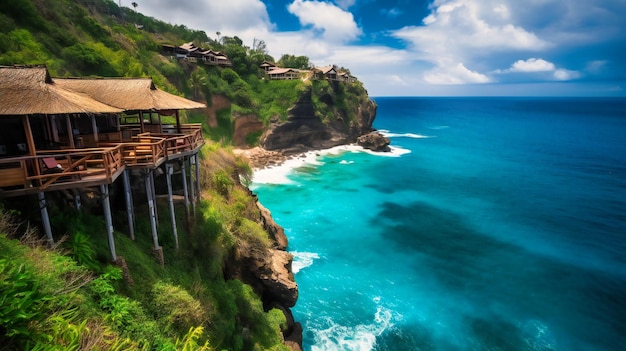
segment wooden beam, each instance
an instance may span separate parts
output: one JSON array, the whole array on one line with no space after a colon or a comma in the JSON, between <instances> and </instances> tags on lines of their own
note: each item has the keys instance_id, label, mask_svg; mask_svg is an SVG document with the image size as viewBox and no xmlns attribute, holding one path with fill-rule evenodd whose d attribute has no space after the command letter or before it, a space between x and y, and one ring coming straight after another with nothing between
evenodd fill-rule
<instances>
[{"instance_id":1,"label":"wooden beam","mask_svg":"<svg viewBox=\"0 0 626 351\"><path fill-rule=\"evenodd\" d=\"M175 111L176 125L176 129L178 134L182 133L181 132L181 126L180 119L179 110L177 110Z\"/></svg>"},{"instance_id":2,"label":"wooden beam","mask_svg":"<svg viewBox=\"0 0 626 351\"><path fill-rule=\"evenodd\" d=\"M189 193L188 188L187 181L186 162L184 157L181 162L181 169L183 188L184 200L186 212L187 224L189 224L190 216L190 208Z\"/></svg>"},{"instance_id":3,"label":"wooden beam","mask_svg":"<svg viewBox=\"0 0 626 351\"><path fill-rule=\"evenodd\" d=\"M194 156L195 164L196 183L197 187L197 197L196 202L199 202L201 198L201 186L200 177L199 160L197 152Z\"/></svg>"},{"instance_id":4,"label":"wooden beam","mask_svg":"<svg viewBox=\"0 0 626 351\"><path fill-rule=\"evenodd\" d=\"M123 172L123 181L125 197L127 213L128 221L129 232L131 240L135 240L134 227L134 208L133 204L132 191L130 185L129 172L131 171L128 169Z\"/></svg>"},{"instance_id":5,"label":"wooden beam","mask_svg":"<svg viewBox=\"0 0 626 351\"><path fill-rule=\"evenodd\" d=\"M192 156L188 159L190 159L190 170L189 174L190 186L190 198L193 210L193 214L195 217L196 211L195 192L194 188L193 173L191 163L191 159L194 157Z\"/></svg>"},{"instance_id":6,"label":"wooden beam","mask_svg":"<svg viewBox=\"0 0 626 351\"><path fill-rule=\"evenodd\" d=\"M178 249L179 247L179 243L176 224L176 220L174 208L172 189L172 184L171 177L173 173L173 165L169 163L166 163L166 176L168 192L168 199L170 211L172 229L175 241L175 248Z\"/></svg>"},{"instance_id":7,"label":"wooden beam","mask_svg":"<svg viewBox=\"0 0 626 351\"><path fill-rule=\"evenodd\" d=\"M112 218L110 206L109 194L108 185L104 184L100 186L102 200L102 204L104 212L106 227L108 242L112 261L115 262L117 261L113 232Z\"/></svg>"},{"instance_id":8,"label":"wooden beam","mask_svg":"<svg viewBox=\"0 0 626 351\"><path fill-rule=\"evenodd\" d=\"M54 245L49 217L47 209L47 202L45 196L43 192L39 192L38 194L40 211L41 215L43 228L47 238L48 244L50 246Z\"/></svg>"},{"instance_id":9,"label":"wooden beam","mask_svg":"<svg viewBox=\"0 0 626 351\"><path fill-rule=\"evenodd\" d=\"M139 116L140 128L140 132L143 133L145 132L145 128L143 118L143 111L139 111Z\"/></svg>"},{"instance_id":10,"label":"wooden beam","mask_svg":"<svg viewBox=\"0 0 626 351\"><path fill-rule=\"evenodd\" d=\"M144 177L147 197L151 228L152 235L153 239L154 249L156 251L160 249L160 246L158 241L158 237L156 219L156 212L155 201L152 188L154 187L154 184L152 183L153 179L151 176L153 170L147 170Z\"/></svg>"},{"instance_id":11,"label":"wooden beam","mask_svg":"<svg viewBox=\"0 0 626 351\"><path fill-rule=\"evenodd\" d=\"M75 145L74 140L73 130L71 122L71 118L69 114L66 114L66 126L68 137L69 142L69 146L71 149L75 149Z\"/></svg>"},{"instance_id":12,"label":"wooden beam","mask_svg":"<svg viewBox=\"0 0 626 351\"><path fill-rule=\"evenodd\" d=\"M90 115L92 127L92 131L94 139L94 140L97 144L99 142L98 135L98 130L96 120L96 118L94 114Z\"/></svg>"},{"instance_id":13,"label":"wooden beam","mask_svg":"<svg viewBox=\"0 0 626 351\"><path fill-rule=\"evenodd\" d=\"M29 155L33 156L36 155L36 149L29 118L27 115L23 115L22 118L23 125L28 147Z\"/></svg>"}]
</instances>

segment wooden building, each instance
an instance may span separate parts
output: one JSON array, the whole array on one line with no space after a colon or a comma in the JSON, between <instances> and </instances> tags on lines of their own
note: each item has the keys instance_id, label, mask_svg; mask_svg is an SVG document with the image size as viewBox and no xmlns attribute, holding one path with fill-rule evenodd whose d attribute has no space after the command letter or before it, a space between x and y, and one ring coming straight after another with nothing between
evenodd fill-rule
<instances>
[{"instance_id":1,"label":"wooden building","mask_svg":"<svg viewBox=\"0 0 626 351\"><path fill-rule=\"evenodd\" d=\"M44 230L49 241L53 242L46 206L45 192L70 189L76 194L86 187L99 187L105 215L112 261L116 260L111 214L108 197L109 187L121 176L124 185L130 236L134 239L133 195L130 186L130 177L143 177L145 184L155 251L163 254L158 242L154 178L155 170L166 175L173 230L177 245L178 241L173 207L171 175L175 172L181 172L185 204L188 211L191 204L194 208L200 192L198 152L204 142L199 124L181 124L178 111L182 109L193 109L207 107L202 104L159 90L149 78L52 79L44 66L30 67L0 67L0 180L0 197L10 197L36 194L39 199ZM175 115L176 124L165 126L161 122L161 115ZM81 203L77 195L77 208Z\"/></svg>"},{"instance_id":2,"label":"wooden building","mask_svg":"<svg viewBox=\"0 0 626 351\"><path fill-rule=\"evenodd\" d=\"M266 73L268 79L275 80L288 80L299 79L301 74L299 70L294 69L290 68L277 68L277 67L270 70Z\"/></svg>"}]
</instances>

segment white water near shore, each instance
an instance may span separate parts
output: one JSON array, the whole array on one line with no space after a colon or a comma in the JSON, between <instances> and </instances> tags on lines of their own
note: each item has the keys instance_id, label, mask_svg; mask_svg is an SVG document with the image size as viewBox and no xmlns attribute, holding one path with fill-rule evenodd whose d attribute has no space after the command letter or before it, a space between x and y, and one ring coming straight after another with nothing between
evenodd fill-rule
<instances>
[{"instance_id":1,"label":"white water near shore","mask_svg":"<svg viewBox=\"0 0 626 351\"><path fill-rule=\"evenodd\" d=\"M314 166L318 166L324 163L318 160L329 155L340 155L347 152L358 153L366 153L377 156L386 157L398 157L410 153L410 150L394 146L390 146L391 152L375 152L354 144L342 145L327 149L309 151L286 160L281 164L254 170L251 188L253 191L258 185L265 184L289 184L293 181L287 176L299 168L306 167L307 165Z\"/></svg>"}]
</instances>

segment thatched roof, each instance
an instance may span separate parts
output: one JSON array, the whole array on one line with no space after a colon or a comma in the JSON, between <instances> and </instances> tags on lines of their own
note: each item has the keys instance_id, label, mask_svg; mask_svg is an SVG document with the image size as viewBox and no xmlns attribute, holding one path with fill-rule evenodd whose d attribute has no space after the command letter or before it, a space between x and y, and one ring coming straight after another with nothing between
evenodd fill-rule
<instances>
[{"instance_id":1,"label":"thatched roof","mask_svg":"<svg viewBox=\"0 0 626 351\"><path fill-rule=\"evenodd\" d=\"M69 78L61 79L57 78L53 80L61 86L72 91L83 93L103 103L128 111L134 111L138 110L147 111L156 111L190 109L205 108L206 105L178 96L163 91L158 89L150 78Z\"/></svg>"},{"instance_id":2,"label":"thatched roof","mask_svg":"<svg viewBox=\"0 0 626 351\"><path fill-rule=\"evenodd\" d=\"M54 82L44 66L33 67L29 66L9 67L0 67L0 115L58 114L79 113L118 113L122 110L95 100L86 95L64 89Z\"/></svg>"}]
</instances>

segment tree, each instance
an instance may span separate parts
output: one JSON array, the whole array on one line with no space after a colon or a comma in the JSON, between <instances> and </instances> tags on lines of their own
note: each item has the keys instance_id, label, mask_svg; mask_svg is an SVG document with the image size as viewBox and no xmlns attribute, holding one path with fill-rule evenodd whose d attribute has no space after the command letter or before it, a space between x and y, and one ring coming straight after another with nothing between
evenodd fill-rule
<instances>
[{"instance_id":1,"label":"tree","mask_svg":"<svg viewBox=\"0 0 626 351\"><path fill-rule=\"evenodd\" d=\"M305 69L310 69L311 65L307 56L299 56L284 54L277 63L278 66L286 68Z\"/></svg>"},{"instance_id":2,"label":"tree","mask_svg":"<svg viewBox=\"0 0 626 351\"><path fill-rule=\"evenodd\" d=\"M137 12L136 7L137 9L138 5L136 2L132 2L131 4L134 8L135 12Z\"/></svg>"}]
</instances>

